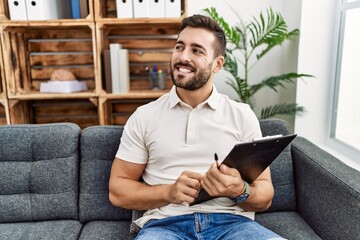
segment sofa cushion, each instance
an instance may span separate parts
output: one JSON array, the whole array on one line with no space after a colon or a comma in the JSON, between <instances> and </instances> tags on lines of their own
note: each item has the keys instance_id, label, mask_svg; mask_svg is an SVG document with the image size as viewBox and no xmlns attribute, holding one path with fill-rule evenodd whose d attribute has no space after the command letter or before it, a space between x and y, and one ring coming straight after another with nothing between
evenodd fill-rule
<instances>
[{"instance_id":1,"label":"sofa cushion","mask_svg":"<svg viewBox=\"0 0 360 240\"><path fill-rule=\"evenodd\" d=\"M130 222L128 221L91 221L93 222L86 223L83 228L80 236L79 240L97 240L101 239L108 240L130 240L135 238L137 234L130 234L129 232L129 228Z\"/></svg>"},{"instance_id":2,"label":"sofa cushion","mask_svg":"<svg viewBox=\"0 0 360 240\"><path fill-rule=\"evenodd\" d=\"M0 239L5 240L12 240L16 239L27 240L59 240L68 239L66 240L78 239L80 234L82 225L79 221L75 220L58 220L54 221L33 222L21 223L0 223Z\"/></svg>"},{"instance_id":3,"label":"sofa cushion","mask_svg":"<svg viewBox=\"0 0 360 240\"><path fill-rule=\"evenodd\" d=\"M0 222L39 221L45 220L68 219L78 219L78 166L79 158L78 149L80 129L77 125L69 123L62 123L60 124L28 125L12 125L0 127Z\"/></svg>"},{"instance_id":4,"label":"sofa cushion","mask_svg":"<svg viewBox=\"0 0 360 240\"><path fill-rule=\"evenodd\" d=\"M289 145L277 158L270 166L272 179L275 193L269 212L274 211L287 211L296 209L296 199L294 183L293 166L292 158ZM285 135L290 134L289 130L288 125L285 121L281 120L272 119L270 120L261 120L260 125L263 135L263 136L280 134Z\"/></svg>"},{"instance_id":5,"label":"sofa cushion","mask_svg":"<svg viewBox=\"0 0 360 240\"><path fill-rule=\"evenodd\" d=\"M93 126L83 130L81 138L81 152L80 175L79 217L81 222L85 222L97 220L129 220L131 217L131 211L116 207L111 204L109 200L109 191L108 186L110 174L111 166L118 148L123 129L123 127L117 126Z\"/></svg>"},{"instance_id":6,"label":"sofa cushion","mask_svg":"<svg viewBox=\"0 0 360 240\"><path fill-rule=\"evenodd\" d=\"M256 214L255 221L259 223L269 229L277 233L281 236L287 239L302 240L319 240L321 239L307 223L303 220L299 214L293 211L289 211L285 212L276 212Z\"/></svg>"}]
</instances>

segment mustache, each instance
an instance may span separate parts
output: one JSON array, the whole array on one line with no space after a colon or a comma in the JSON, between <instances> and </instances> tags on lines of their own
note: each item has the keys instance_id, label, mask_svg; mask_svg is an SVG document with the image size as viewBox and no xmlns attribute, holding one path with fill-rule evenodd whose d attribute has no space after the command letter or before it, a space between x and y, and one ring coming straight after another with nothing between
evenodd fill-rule
<instances>
[{"instance_id":1,"label":"mustache","mask_svg":"<svg viewBox=\"0 0 360 240\"><path fill-rule=\"evenodd\" d=\"M190 69L192 71L196 70L196 68L190 64L188 63L186 63L178 62L174 64L173 67L175 68L182 67L186 67Z\"/></svg>"}]
</instances>

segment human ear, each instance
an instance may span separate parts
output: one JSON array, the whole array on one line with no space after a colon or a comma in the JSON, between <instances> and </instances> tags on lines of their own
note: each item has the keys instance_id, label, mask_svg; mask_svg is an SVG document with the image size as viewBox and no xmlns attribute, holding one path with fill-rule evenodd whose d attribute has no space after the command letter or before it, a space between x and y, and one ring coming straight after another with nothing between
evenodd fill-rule
<instances>
[{"instance_id":1,"label":"human ear","mask_svg":"<svg viewBox=\"0 0 360 240\"><path fill-rule=\"evenodd\" d=\"M215 58L215 62L214 60L215 66L213 72L216 73L222 69L224 62L224 56L219 56Z\"/></svg>"}]
</instances>

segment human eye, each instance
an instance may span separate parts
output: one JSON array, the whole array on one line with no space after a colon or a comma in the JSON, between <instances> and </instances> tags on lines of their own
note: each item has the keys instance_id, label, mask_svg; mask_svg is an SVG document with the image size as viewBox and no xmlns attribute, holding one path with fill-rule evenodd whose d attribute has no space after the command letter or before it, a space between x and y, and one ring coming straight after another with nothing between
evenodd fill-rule
<instances>
[{"instance_id":1,"label":"human eye","mask_svg":"<svg viewBox=\"0 0 360 240\"><path fill-rule=\"evenodd\" d=\"M193 51L194 54L199 55L203 55L204 53L201 49L197 48L194 48Z\"/></svg>"},{"instance_id":2,"label":"human eye","mask_svg":"<svg viewBox=\"0 0 360 240\"><path fill-rule=\"evenodd\" d=\"M183 50L183 45L179 44L178 43L175 47L175 50L179 51Z\"/></svg>"}]
</instances>

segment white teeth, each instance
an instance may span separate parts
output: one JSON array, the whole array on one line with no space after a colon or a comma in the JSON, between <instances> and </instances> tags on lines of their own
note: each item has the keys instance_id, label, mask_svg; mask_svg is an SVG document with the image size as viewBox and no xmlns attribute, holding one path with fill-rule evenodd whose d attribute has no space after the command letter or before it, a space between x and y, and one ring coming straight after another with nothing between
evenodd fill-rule
<instances>
[{"instance_id":1,"label":"white teeth","mask_svg":"<svg viewBox=\"0 0 360 240\"><path fill-rule=\"evenodd\" d=\"M180 72L189 73L191 72L191 70L184 68L179 68L179 70Z\"/></svg>"}]
</instances>

